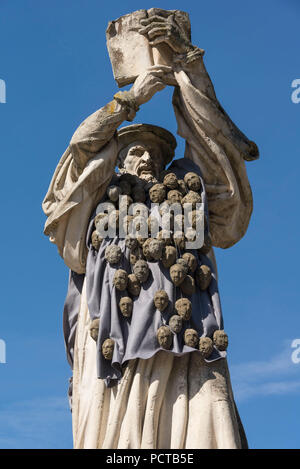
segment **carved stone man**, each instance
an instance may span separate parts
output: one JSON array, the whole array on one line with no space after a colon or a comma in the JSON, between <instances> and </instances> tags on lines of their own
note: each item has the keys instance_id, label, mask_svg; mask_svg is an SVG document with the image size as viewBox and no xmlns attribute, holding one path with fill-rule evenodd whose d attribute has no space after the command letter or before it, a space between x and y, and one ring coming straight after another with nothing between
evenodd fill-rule
<instances>
[{"instance_id":1,"label":"carved stone man","mask_svg":"<svg viewBox=\"0 0 300 469\"><path fill-rule=\"evenodd\" d=\"M246 448L247 443L234 401L226 360L225 341L214 332L224 329L218 293L216 269L211 245L224 248L234 245L245 234L252 210L252 198L244 161L258 158L258 148L235 126L219 103L203 62L203 50L191 44L188 15L183 12L152 9L138 11L109 24L108 44L116 78L120 84L134 82L129 91L117 93L112 101L87 118L77 129L58 165L43 203L43 208L47 216L45 231L71 270L68 294L64 310L64 331L68 357L73 369L73 392L72 407L74 448ZM183 195L193 203L202 200L209 223L203 248L192 252L199 265L207 265L211 271L210 287L203 291L195 283L192 271L180 286L173 285L168 270L182 254L183 244L165 247L162 259L147 263L135 253L135 265L130 264L130 252L122 238L104 239L94 247L91 239L99 203L106 197L115 199L120 189L106 189L111 186L123 187L128 206L137 195L150 206L149 190L155 183L160 185L150 193L155 200L167 197L169 189L173 191L170 196L179 203ZM160 174L173 157L176 144L175 138L166 130L153 125L137 124L118 129L125 120L133 120L139 108L166 86L174 86L173 104L178 125L178 134L186 140L185 157L172 162L170 170L178 180L178 190L164 185ZM179 299L188 296L188 311L182 311L184 304L177 303L178 314L184 319L182 331L175 334L165 325L175 311L165 318L152 301L157 290L166 291L171 306ZM193 330L195 337L213 337L219 348L214 345L209 358L203 358L195 341L194 349L184 344L184 330ZM105 250L111 244L119 246L123 254L118 264L112 265L105 260ZM120 297L133 295L132 316L125 319L119 312ZM99 318L98 342L89 336L90 318ZM119 184L120 175L140 178L129 196L129 184ZM135 51L135 60L116 58L116 50L122 48L125 55ZM157 331L167 330L170 335L167 348ZM126 68L127 72L117 73L116 66ZM134 47L129 47L126 39L134 41ZM120 171L118 176L114 172L117 165Z\"/></svg>"}]
</instances>

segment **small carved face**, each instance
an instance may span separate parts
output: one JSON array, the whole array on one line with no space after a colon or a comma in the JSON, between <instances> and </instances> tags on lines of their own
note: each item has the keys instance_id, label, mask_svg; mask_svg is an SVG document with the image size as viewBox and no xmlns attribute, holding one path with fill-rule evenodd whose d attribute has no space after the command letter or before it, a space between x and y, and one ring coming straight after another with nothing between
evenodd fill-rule
<instances>
[{"instance_id":1,"label":"small carved face","mask_svg":"<svg viewBox=\"0 0 300 469\"><path fill-rule=\"evenodd\" d=\"M163 290L160 290L155 293L154 300L155 307L160 311L162 312L163 311L167 308L169 300L167 293Z\"/></svg>"},{"instance_id":2,"label":"small carved face","mask_svg":"<svg viewBox=\"0 0 300 469\"><path fill-rule=\"evenodd\" d=\"M196 204L200 204L202 202L202 198L201 197L197 192L193 191L190 190L183 198L182 200L182 204L192 204L192 208L196 208Z\"/></svg>"},{"instance_id":3,"label":"small carved face","mask_svg":"<svg viewBox=\"0 0 300 469\"><path fill-rule=\"evenodd\" d=\"M197 348L199 340L197 331L193 329L186 329L185 333L184 334L184 341L186 345L190 347Z\"/></svg>"},{"instance_id":4,"label":"small carved face","mask_svg":"<svg viewBox=\"0 0 300 469\"><path fill-rule=\"evenodd\" d=\"M148 280L149 272L149 268L147 262L143 260L139 260L134 264L133 271L137 278L141 283L146 282L147 278Z\"/></svg>"},{"instance_id":5,"label":"small carved face","mask_svg":"<svg viewBox=\"0 0 300 469\"><path fill-rule=\"evenodd\" d=\"M208 358L211 354L213 350L213 344L212 340L208 337L201 337L199 341L199 350L204 358Z\"/></svg>"},{"instance_id":6,"label":"small carved face","mask_svg":"<svg viewBox=\"0 0 300 469\"><path fill-rule=\"evenodd\" d=\"M94 248L94 249L98 251L103 240L100 236L96 230L94 230L92 234L91 241L92 245Z\"/></svg>"},{"instance_id":7,"label":"small carved face","mask_svg":"<svg viewBox=\"0 0 300 469\"><path fill-rule=\"evenodd\" d=\"M135 250L137 248L138 244L137 239L134 237L130 235L127 235L125 239L125 244L127 248L131 251Z\"/></svg>"},{"instance_id":8,"label":"small carved face","mask_svg":"<svg viewBox=\"0 0 300 469\"><path fill-rule=\"evenodd\" d=\"M176 287L177 286L180 285L183 281L186 275L185 269L179 264L174 264L170 269L170 274L172 281Z\"/></svg>"},{"instance_id":9,"label":"small carved face","mask_svg":"<svg viewBox=\"0 0 300 469\"><path fill-rule=\"evenodd\" d=\"M135 274L130 274L128 277L128 290L130 294L134 296L138 296L140 294L141 286Z\"/></svg>"},{"instance_id":10,"label":"small carved face","mask_svg":"<svg viewBox=\"0 0 300 469\"><path fill-rule=\"evenodd\" d=\"M156 239L151 239L150 243L149 244L149 251L150 255L154 260L158 260L162 257L162 253L164 245L165 244L161 241Z\"/></svg>"},{"instance_id":11,"label":"small carved face","mask_svg":"<svg viewBox=\"0 0 300 469\"><path fill-rule=\"evenodd\" d=\"M178 299L175 304L175 309L177 313L182 319L187 321L188 320L190 319L192 310L192 305L189 299L185 298L180 298L182 299Z\"/></svg>"},{"instance_id":12,"label":"small carved face","mask_svg":"<svg viewBox=\"0 0 300 469\"><path fill-rule=\"evenodd\" d=\"M185 175L184 180L190 190L197 191L201 189L201 182L200 178L197 174L192 172L189 172Z\"/></svg>"},{"instance_id":13,"label":"small carved face","mask_svg":"<svg viewBox=\"0 0 300 469\"><path fill-rule=\"evenodd\" d=\"M95 218L94 221L95 226L98 232L101 233L102 233L108 229L108 214L102 213L98 213Z\"/></svg>"},{"instance_id":14,"label":"small carved face","mask_svg":"<svg viewBox=\"0 0 300 469\"><path fill-rule=\"evenodd\" d=\"M130 317L132 313L133 305L132 299L129 297L122 297L120 300L119 305L121 312L122 313L124 317Z\"/></svg>"},{"instance_id":15,"label":"small carved face","mask_svg":"<svg viewBox=\"0 0 300 469\"><path fill-rule=\"evenodd\" d=\"M182 318L178 315L174 315L170 318L169 323L169 325L172 331L177 334L181 331L182 327Z\"/></svg>"},{"instance_id":16,"label":"small carved face","mask_svg":"<svg viewBox=\"0 0 300 469\"><path fill-rule=\"evenodd\" d=\"M178 186L177 178L175 174L173 173L168 173L170 174L166 174L163 180L163 184L169 189L176 189Z\"/></svg>"},{"instance_id":17,"label":"small carved face","mask_svg":"<svg viewBox=\"0 0 300 469\"><path fill-rule=\"evenodd\" d=\"M94 341L95 340L97 342L99 331L99 319L95 319L91 322L90 329L90 334Z\"/></svg>"},{"instance_id":18,"label":"small carved face","mask_svg":"<svg viewBox=\"0 0 300 469\"><path fill-rule=\"evenodd\" d=\"M184 253L182 257L187 263L189 268L189 271L192 273L196 270L197 266L197 261L196 257L192 254L190 253Z\"/></svg>"},{"instance_id":19,"label":"small carved face","mask_svg":"<svg viewBox=\"0 0 300 469\"><path fill-rule=\"evenodd\" d=\"M186 187L184 181L185 180L179 179L178 182L178 189L184 197L184 194L185 196L187 192Z\"/></svg>"},{"instance_id":20,"label":"small carved face","mask_svg":"<svg viewBox=\"0 0 300 469\"><path fill-rule=\"evenodd\" d=\"M184 249L185 245L185 237L183 232L179 231L175 231L173 236L175 245L178 246L179 249Z\"/></svg>"},{"instance_id":21,"label":"small carved face","mask_svg":"<svg viewBox=\"0 0 300 469\"><path fill-rule=\"evenodd\" d=\"M221 351L225 351L227 349L228 345L228 335L223 331L225 330L217 330L214 332L213 339L214 343L217 348Z\"/></svg>"},{"instance_id":22,"label":"small carved face","mask_svg":"<svg viewBox=\"0 0 300 469\"><path fill-rule=\"evenodd\" d=\"M112 360L114 348L114 342L113 340L109 338L104 341L102 345L102 353L105 359L108 360Z\"/></svg>"},{"instance_id":23,"label":"small carved face","mask_svg":"<svg viewBox=\"0 0 300 469\"><path fill-rule=\"evenodd\" d=\"M149 191L149 195L150 199L153 203L157 203L159 204L163 202L166 196L166 190L164 185L162 184L154 184Z\"/></svg>"},{"instance_id":24,"label":"small carved face","mask_svg":"<svg viewBox=\"0 0 300 469\"><path fill-rule=\"evenodd\" d=\"M158 240L163 241L164 245L170 245L172 242L172 236L171 231L162 229L158 234L157 237Z\"/></svg>"},{"instance_id":25,"label":"small carved face","mask_svg":"<svg viewBox=\"0 0 300 469\"><path fill-rule=\"evenodd\" d=\"M172 204L176 203L180 203L182 199L182 195L180 191L176 190L172 190L168 192L168 199Z\"/></svg>"},{"instance_id":26,"label":"small carved face","mask_svg":"<svg viewBox=\"0 0 300 469\"><path fill-rule=\"evenodd\" d=\"M183 231L184 229L184 215L178 214L177 214L174 219L174 230L177 231Z\"/></svg>"},{"instance_id":27,"label":"small carved face","mask_svg":"<svg viewBox=\"0 0 300 469\"><path fill-rule=\"evenodd\" d=\"M113 283L114 283L116 289L120 291L124 291L126 289L128 281L128 275L126 271L121 269L118 269L115 274L114 277Z\"/></svg>"},{"instance_id":28,"label":"small carved face","mask_svg":"<svg viewBox=\"0 0 300 469\"><path fill-rule=\"evenodd\" d=\"M119 246L115 245L108 245L105 251L105 258L109 264L116 264L120 261L122 254L121 249Z\"/></svg>"},{"instance_id":29,"label":"small carved face","mask_svg":"<svg viewBox=\"0 0 300 469\"><path fill-rule=\"evenodd\" d=\"M168 245L164 247L162 257L162 262L165 268L169 268L175 263L176 259L176 248Z\"/></svg>"},{"instance_id":30,"label":"small carved face","mask_svg":"<svg viewBox=\"0 0 300 469\"><path fill-rule=\"evenodd\" d=\"M196 271L196 280L197 284L202 291L203 289L203 291L207 289L211 282L212 278L211 270L209 266L202 264L204 265L199 266Z\"/></svg>"},{"instance_id":31,"label":"small carved face","mask_svg":"<svg viewBox=\"0 0 300 469\"><path fill-rule=\"evenodd\" d=\"M159 345L163 348L168 350L169 349L171 348L172 344L172 333L169 327L166 326L162 326L158 329L157 333L157 337Z\"/></svg>"}]
</instances>

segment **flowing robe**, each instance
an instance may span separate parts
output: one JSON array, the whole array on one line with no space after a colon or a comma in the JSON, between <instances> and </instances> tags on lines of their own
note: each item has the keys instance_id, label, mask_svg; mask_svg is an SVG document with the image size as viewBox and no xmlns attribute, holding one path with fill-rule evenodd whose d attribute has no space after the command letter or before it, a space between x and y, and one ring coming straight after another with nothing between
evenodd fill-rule
<instances>
[{"instance_id":1,"label":"flowing robe","mask_svg":"<svg viewBox=\"0 0 300 469\"><path fill-rule=\"evenodd\" d=\"M73 368L73 422L74 444L76 448L238 448L246 445L245 438L233 398L228 370L225 358L209 364L204 362L195 352L179 357L161 351L147 359L139 358L130 360L118 385L108 389L103 380L97 378L95 345L89 335L89 319L85 277L87 254L86 235L91 214L103 196L113 174L118 152L118 138L116 130L126 117L126 112L115 100L86 119L76 131L67 150L59 162L43 204L43 208L48 218L45 227L45 232L56 245L67 266L71 269L72 289L70 295L74 301L65 308L64 329L69 360ZM227 248L234 244L245 234L252 211L252 197L244 160L254 159L258 156L256 147L238 130L217 101L212 85L201 58L175 73L178 85L175 89L173 103L178 124L178 132L186 141L185 157L199 166L205 185L208 200L209 222L213 245L218 247Z\"/></svg>"}]
</instances>

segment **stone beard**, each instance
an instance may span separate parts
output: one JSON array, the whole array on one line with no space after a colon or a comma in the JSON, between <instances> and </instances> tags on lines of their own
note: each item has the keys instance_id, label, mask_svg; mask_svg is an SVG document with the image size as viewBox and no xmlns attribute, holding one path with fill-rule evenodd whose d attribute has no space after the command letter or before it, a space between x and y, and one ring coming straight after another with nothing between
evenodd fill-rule
<instances>
[{"instance_id":1,"label":"stone beard","mask_svg":"<svg viewBox=\"0 0 300 469\"><path fill-rule=\"evenodd\" d=\"M107 31L107 44L116 81L121 86L132 83L130 90L117 92L112 101L91 115L78 127L58 165L43 203L46 216L45 233L57 247L70 271L69 287L64 309L64 334L68 360L73 370L72 405L74 448L124 449L247 448L247 442L234 400L226 358L228 343L221 310L213 246L227 248L238 242L246 232L252 211L252 196L244 162L258 158L258 148L233 123L220 105L203 61L203 50L192 44L189 17L184 11L154 9L135 11L109 23ZM166 86L174 86L173 104L179 135L187 141L184 158L174 159L176 140L166 129L148 124L136 124L120 127L125 120L132 121L141 107ZM203 245L196 249L186 247L198 236L197 222L203 225ZM171 204L181 207L188 203L192 209L187 217L171 211ZM134 225L145 226L146 233L136 237L126 231ZM130 212L136 202L152 208L146 215L141 207ZM116 228L112 237L102 235L103 231ZM101 208L103 201L112 207L105 213ZM127 237L119 235L123 228ZM204 212L197 210L200 203Z\"/></svg>"}]
</instances>

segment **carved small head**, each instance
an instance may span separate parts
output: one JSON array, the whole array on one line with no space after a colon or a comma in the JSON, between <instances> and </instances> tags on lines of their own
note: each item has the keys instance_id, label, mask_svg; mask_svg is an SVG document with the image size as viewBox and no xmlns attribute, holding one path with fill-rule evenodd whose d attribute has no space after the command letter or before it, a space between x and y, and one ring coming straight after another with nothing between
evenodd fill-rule
<instances>
[{"instance_id":1,"label":"carved small head","mask_svg":"<svg viewBox=\"0 0 300 469\"><path fill-rule=\"evenodd\" d=\"M132 313L133 306L133 302L131 298L129 297L122 297L120 300L119 305L121 312L124 317L130 317Z\"/></svg>"},{"instance_id":2,"label":"carved small head","mask_svg":"<svg viewBox=\"0 0 300 469\"><path fill-rule=\"evenodd\" d=\"M162 184L155 184L150 188L149 193L150 200L154 203L158 203L159 204L163 202L165 200L166 196L166 189L164 185Z\"/></svg>"},{"instance_id":3,"label":"carved small head","mask_svg":"<svg viewBox=\"0 0 300 469\"><path fill-rule=\"evenodd\" d=\"M97 342L99 331L99 319L95 319L91 322L90 327L90 336Z\"/></svg>"},{"instance_id":4,"label":"carved small head","mask_svg":"<svg viewBox=\"0 0 300 469\"><path fill-rule=\"evenodd\" d=\"M182 193L178 190L174 189L176 190L170 190L168 193L168 199L172 204L179 203L181 202L182 198Z\"/></svg>"},{"instance_id":5,"label":"carved small head","mask_svg":"<svg viewBox=\"0 0 300 469\"><path fill-rule=\"evenodd\" d=\"M134 265L133 269L134 273L139 281L141 282L139 283L143 283L147 281L149 274L149 268L147 262L143 260L138 260Z\"/></svg>"},{"instance_id":6,"label":"carved small head","mask_svg":"<svg viewBox=\"0 0 300 469\"><path fill-rule=\"evenodd\" d=\"M178 183L176 175L173 173L169 173L164 176L163 183L167 188L172 190L177 189L178 185Z\"/></svg>"},{"instance_id":7,"label":"carved small head","mask_svg":"<svg viewBox=\"0 0 300 469\"><path fill-rule=\"evenodd\" d=\"M157 337L159 345L166 350L171 349L173 340L172 333L169 327L165 326L161 326L158 330L157 333Z\"/></svg>"},{"instance_id":8,"label":"carved small head","mask_svg":"<svg viewBox=\"0 0 300 469\"><path fill-rule=\"evenodd\" d=\"M175 264L170 267L170 275L171 279L175 286L176 286L180 285L183 281L186 275L186 272L184 268L179 264Z\"/></svg>"},{"instance_id":9,"label":"carved small head","mask_svg":"<svg viewBox=\"0 0 300 469\"><path fill-rule=\"evenodd\" d=\"M176 262L178 264L183 267L185 274L187 274L189 270L189 266L187 262L184 258L178 258Z\"/></svg>"},{"instance_id":10,"label":"carved small head","mask_svg":"<svg viewBox=\"0 0 300 469\"><path fill-rule=\"evenodd\" d=\"M184 334L184 341L187 346L195 348L198 348L199 339L197 331L193 329L186 329L185 333Z\"/></svg>"},{"instance_id":11,"label":"carved small head","mask_svg":"<svg viewBox=\"0 0 300 469\"><path fill-rule=\"evenodd\" d=\"M168 245L164 247L162 255L162 262L164 267L166 268L170 268L176 261L176 257L177 253L176 252L176 248L172 246Z\"/></svg>"},{"instance_id":12,"label":"carved small head","mask_svg":"<svg viewBox=\"0 0 300 469\"><path fill-rule=\"evenodd\" d=\"M212 279L212 275L211 270L209 266L202 264L204 265L199 266L196 271L196 280L197 284L201 290L206 290L210 284Z\"/></svg>"},{"instance_id":13,"label":"carved small head","mask_svg":"<svg viewBox=\"0 0 300 469\"><path fill-rule=\"evenodd\" d=\"M168 294L163 290L158 290L155 294L154 298L154 302L155 306L158 310L162 312L163 311L167 308L169 301Z\"/></svg>"},{"instance_id":14,"label":"carved small head","mask_svg":"<svg viewBox=\"0 0 300 469\"><path fill-rule=\"evenodd\" d=\"M214 344L220 351L224 351L227 349L229 341L228 340L228 335L223 331L225 330L216 330L213 335L213 340Z\"/></svg>"},{"instance_id":15,"label":"carved small head","mask_svg":"<svg viewBox=\"0 0 300 469\"><path fill-rule=\"evenodd\" d=\"M115 245L110 245L106 247L105 254L105 259L106 259L108 263L113 265L119 263L120 260L122 255L121 249L119 246Z\"/></svg>"},{"instance_id":16,"label":"carved small head","mask_svg":"<svg viewBox=\"0 0 300 469\"><path fill-rule=\"evenodd\" d=\"M194 191L190 190L182 199L182 204L184 207L184 204L192 204L192 208L194 209L196 208L196 204L200 204L202 201L201 195Z\"/></svg>"},{"instance_id":17,"label":"carved small head","mask_svg":"<svg viewBox=\"0 0 300 469\"><path fill-rule=\"evenodd\" d=\"M151 239L150 243L149 244L149 251L151 258L157 261L157 260L161 259L164 246L164 245L163 241L156 239Z\"/></svg>"},{"instance_id":18,"label":"carved small head","mask_svg":"<svg viewBox=\"0 0 300 469\"><path fill-rule=\"evenodd\" d=\"M138 280L135 274L129 274L128 277L128 290L131 295L135 296L139 296L141 288L140 282Z\"/></svg>"},{"instance_id":19,"label":"carved small head","mask_svg":"<svg viewBox=\"0 0 300 469\"><path fill-rule=\"evenodd\" d=\"M211 354L213 350L213 344L212 340L208 337L201 337L199 341L199 350L201 354L204 358L208 358Z\"/></svg>"},{"instance_id":20,"label":"carved small head","mask_svg":"<svg viewBox=\"0 0 300 469\"><path fill-rule=\"evenodd\" d=\"M197 267L197 261L196 257L192 254L187 252L182 255L182 258L187 262L189 269L189 270L191 273L195 272L195 271Z\"/></svg>"},{"instance_id":21,"label":"carved small head","mask_svg":"<svg viewBox=\"0 0 300 469\"><path fill-rule=\"evenodd\" d=\"M105 340L102 345L102 353L105 359L108 360L112 360L114 349L114 341L111 339L109 338Z\"/></svg>"},{"instance_id":22,"label":"carved small head","mask_svg":"<svg viewBox=\"0 0 300 469\"><path fill-rule=\"evenodd\" d=\"M124 291L126 289L128 282L128 275L126 271L122 269L118 269L115 273L113 281L115 288L120 291Z\"/></svg>"},{"instance_id":23,"label":"carved small head","mask_svg":"<svg viewBox=\"0 0 300 469\"><path fill-rule=\"evenodd\" d=\"M178 315L174 315L170 318L169 322L169 325L172 331L177 334L181 331L182 327L182 323L183 323L182 319L183 318Z\"/></svg>"},{"instance_id":24,"label":"carved small head","mask_svg":"<svg viewBox=\"0 0 300 469\"><path fill-rule=\"evenodd\" d=\"M94 230L91 237L91 242L94 249L98 251L103 240L104 239L100 237L99 233L95 230Z\"/></svg>"},{"instance_id":25,"label":"carved small head","mask_svg":"<svg viewBox=\"0 0 300 469\"><path fill-rule=\"evenodd\" d=\"M189 172L185 175L184 180L185 184L187 185L190 190L197 191L201 189L201 182L200 178L197 174L192 172Z\"/></svg>"},{"instance_id":26,"label":"carved small head","mask_svg":"<svg viewBox=\"0 0 300 469\"><path fill-rule=\"evenodd\" d=\"M187 298L180 298L182 299L178 299L175 304L175 309L177 313L183 320L187 321L190 319L192 310L192 305L191 301Z\"/></svg>"},{"instance_id":27,"label":"carved small head","mask_svg":"<svg viewBox=\"0 0 300 469\"><path fill-rule=\"evenodd\" d=\"M125 245L130 251L134 251L137 247L138 246L138 242L136 238L137 237L135 237L131 235L127 235L125 239Z\"/></svg>"}]
</instances>

